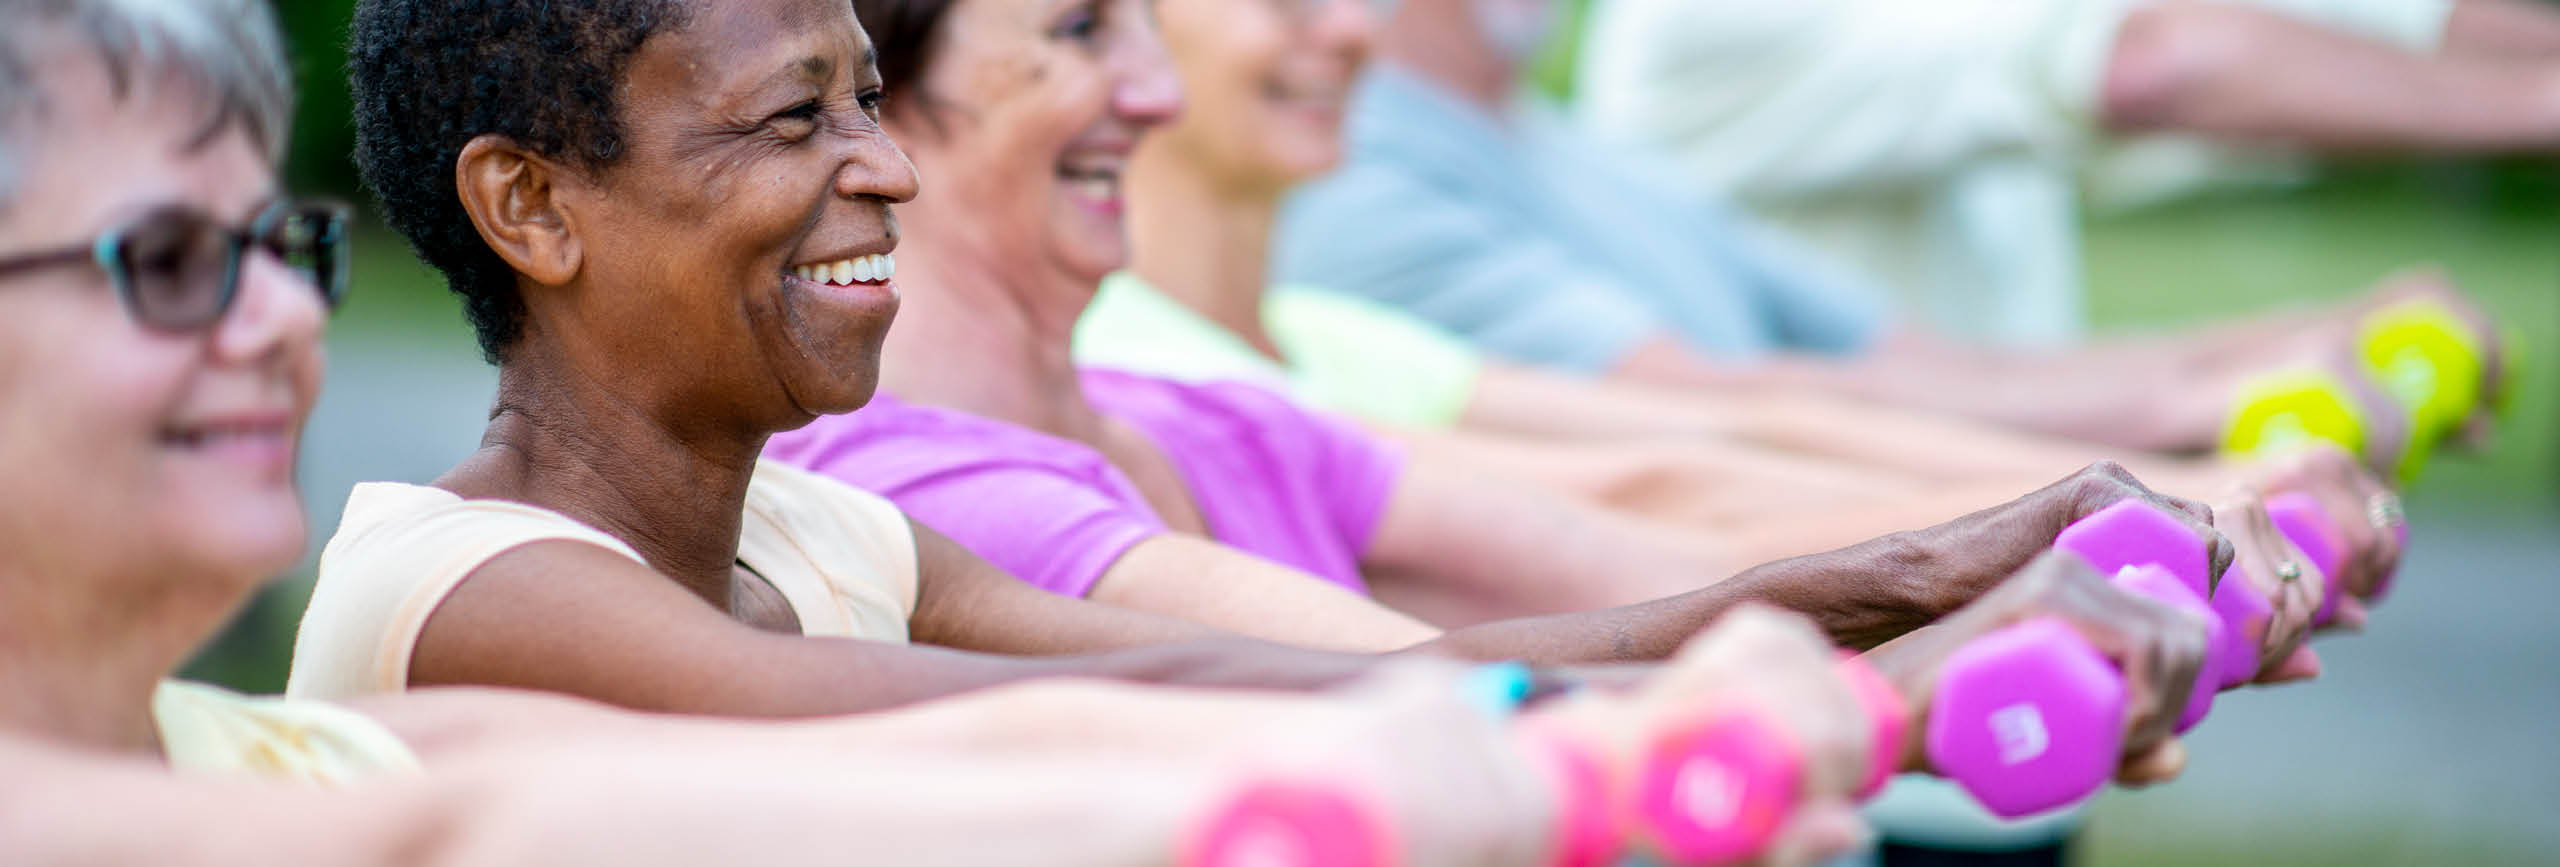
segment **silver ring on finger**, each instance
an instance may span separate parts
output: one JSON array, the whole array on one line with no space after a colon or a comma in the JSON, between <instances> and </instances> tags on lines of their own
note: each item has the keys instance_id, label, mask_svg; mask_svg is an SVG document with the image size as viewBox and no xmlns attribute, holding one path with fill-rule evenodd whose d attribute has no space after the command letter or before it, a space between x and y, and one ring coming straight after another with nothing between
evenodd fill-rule
<instances>
[{"instance_id":1,"label":"silver ring on finger","mask_svg":"<svg viewBox=\"0 0 2560 867\"><path fill-rule=\"evenodd\" d=\"M2377 529L2388 530L2397 528L2405 522L2405 515L2399 496L2390 492L2380 492L2368 499L2366 513L2370 523Z\"/></svg>"}]
</instances>

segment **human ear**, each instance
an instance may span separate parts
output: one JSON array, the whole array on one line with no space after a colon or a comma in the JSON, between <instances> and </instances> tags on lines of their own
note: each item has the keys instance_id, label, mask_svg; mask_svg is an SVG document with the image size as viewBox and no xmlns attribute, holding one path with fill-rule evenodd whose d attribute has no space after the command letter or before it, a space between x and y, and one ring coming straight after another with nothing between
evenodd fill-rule
<instances>
[{"instance_id":1,"label":"human ear","mask_svg":"<svg viewBox=\"0 0 2560 867\"><path fill-rule=\"evenodd\" d=\"M542 285L564 285L574 277L582 263L582 246L575 223L558 192L557 184L576 180L559 164L525 151L506 137L485 134L468 141L456 159L455 174L458 198L485 243L524 278Z\"/></svg>"}]
</instances>

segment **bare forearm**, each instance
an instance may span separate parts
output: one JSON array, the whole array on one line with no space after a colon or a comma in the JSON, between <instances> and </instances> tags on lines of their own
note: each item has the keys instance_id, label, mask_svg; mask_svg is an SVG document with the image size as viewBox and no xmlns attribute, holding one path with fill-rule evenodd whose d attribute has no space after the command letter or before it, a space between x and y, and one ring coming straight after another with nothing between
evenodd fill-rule
<instances>
[{"instance_id":1,"label":"bare forearm","mask_svg":"<svg viewBox=\"0 0 2560 867\"><path fill-rule=\"evenodd\" d=\"M2560 145L2560 54L2484 56L2478 51L2419 54L2280 13L2235 3L2167 2L2145 7L2127 16L2109 61L2100 98L2104 123L2128 131L2171 130L2328 149L2524 149ZM2507 34L2489 35L2494 26L2514 26L2517 40L2533 44L2558 32L2544 16L2485 6L2457 15L2448 38L2452 45L2507 44Z\"/></svg>"},{"instance_id":2,"label":"bare forearm","mask_svg":"<svg viewBox=\"0 0 2560 867\"><path fill-rule=\"evenodd\" d=\"M2550 61L2560 58L2560 7L2535 0L2457 0L2450 13L2440 51L2446 54Z\"/></svg>"}]
</instances>

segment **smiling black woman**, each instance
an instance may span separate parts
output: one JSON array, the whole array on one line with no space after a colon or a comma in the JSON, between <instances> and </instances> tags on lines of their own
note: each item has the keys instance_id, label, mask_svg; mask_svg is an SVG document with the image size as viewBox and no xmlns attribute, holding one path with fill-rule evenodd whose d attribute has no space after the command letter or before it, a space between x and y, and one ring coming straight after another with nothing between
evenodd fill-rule
<instances>
[{"instance_id":1,"label":"smiling black woman","mask_svg":"<svg viewBox=\"0 0 2560 867\"><path fill-rule=\"evenodd\" d=\"M822 0L673 0L573 4L371 0L351 31L360 161L391 222L460 293L501 376L483 449L431 485L360 485L326 553L296 648L293 694L345 697L440 683L545 688L643 709L762 717L873 709L1035 676L1076 675L1197 685L1303 687L1340 683L1380 658L1268 645L1185 620L1042 593L989 565L874 495L756 457L768 437L869 400L899 288L887 262L897 238L890 207L920 194L914 171L882 131L879 77L851 8ZM1741 597L1714 588L1648 621L1639 639L1608 633L1626 614L1599 611L1571 623L1506 622L1363 648L1564 663L1661 660ZM2108 589L2094 574L2049 573L1985 600L1946 632L1970 635L2029 612L2080 609L2111 647L2158 648L2181 660L2198 637L2171 612ZM2101 470L2038 501L2058 520L2082 499L2150 494ZM2165 770L2138 760L2170 746L2156 710L2139 715L2135 778ZM1918 704L1929 690L1931 650L1905 646L1904 687ZM2191 665L2142 670L2142 694L2179 697ZM1339 628L1419 625L1360 599ZM1118 234L1117 218L1080 222L1099 238Z\"/></svg>"}]
</instances>

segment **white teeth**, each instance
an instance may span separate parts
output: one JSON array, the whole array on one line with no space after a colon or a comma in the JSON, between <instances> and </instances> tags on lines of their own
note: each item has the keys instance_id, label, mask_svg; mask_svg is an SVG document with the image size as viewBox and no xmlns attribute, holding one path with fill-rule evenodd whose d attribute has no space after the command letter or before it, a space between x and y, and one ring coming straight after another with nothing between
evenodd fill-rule
<instances>
[{"instance_id":1,"label":"white teeth","mask_svg":"<svg viewBox=\"0 0 2560 867\"><path fill-rule=\"evenodd\" d=\"M871 254L823 264L794 266L790 271L793 275L805 280L836 285L884 282L890 279L895 272L895 260L890 254Z\"/></svg>"}]
</instances>

